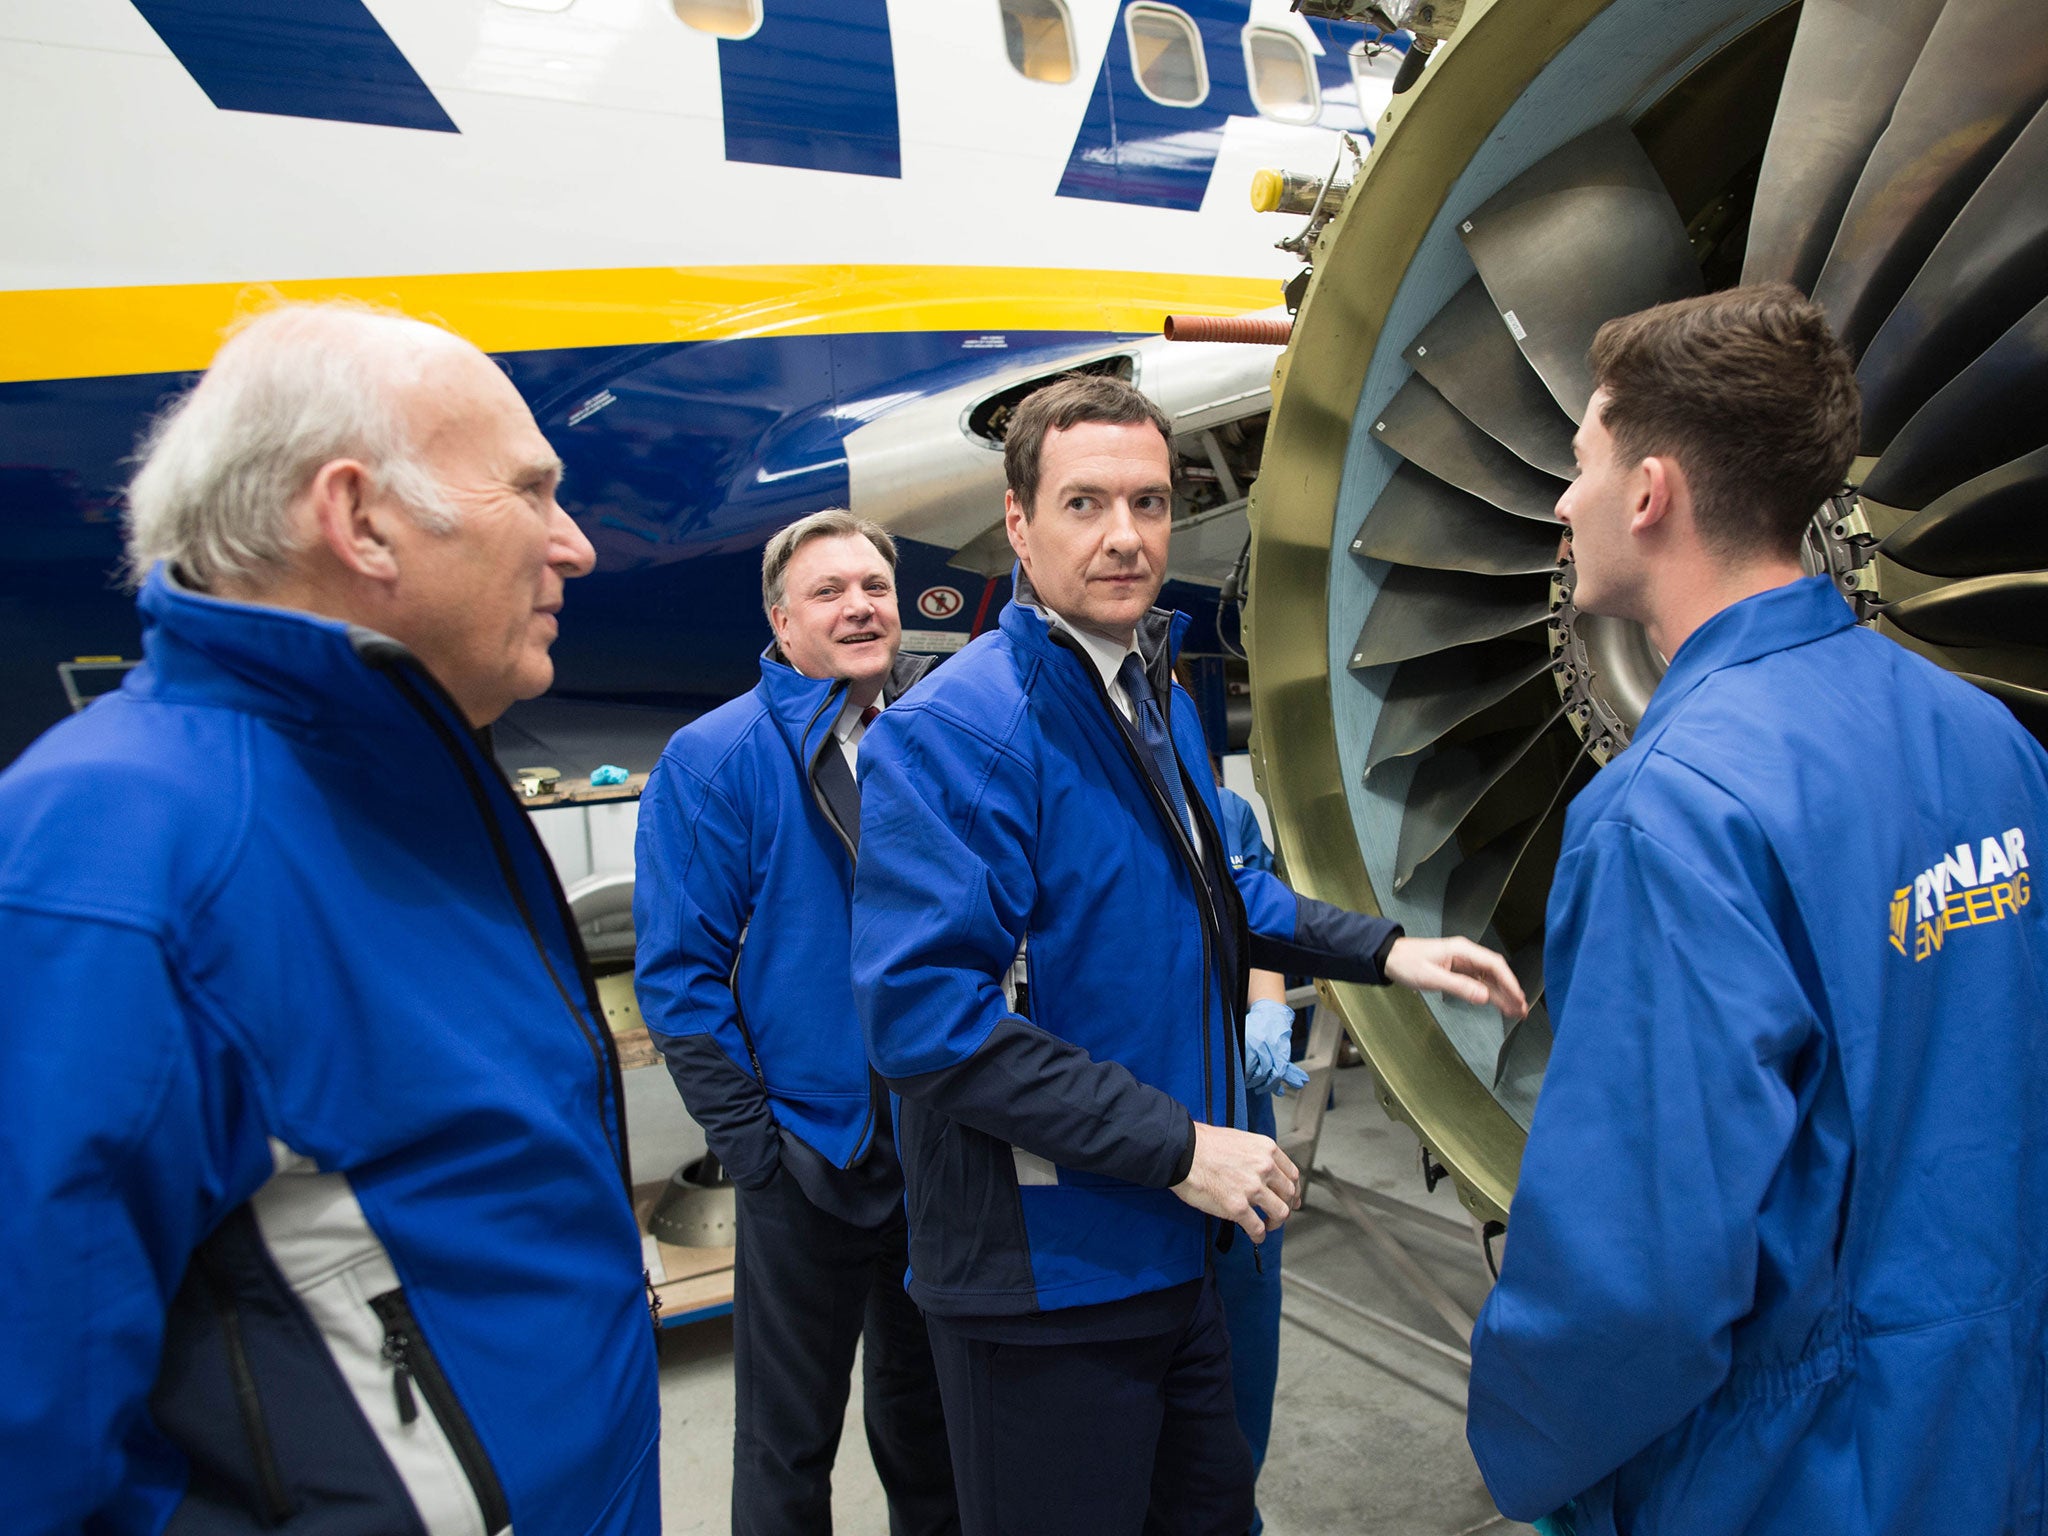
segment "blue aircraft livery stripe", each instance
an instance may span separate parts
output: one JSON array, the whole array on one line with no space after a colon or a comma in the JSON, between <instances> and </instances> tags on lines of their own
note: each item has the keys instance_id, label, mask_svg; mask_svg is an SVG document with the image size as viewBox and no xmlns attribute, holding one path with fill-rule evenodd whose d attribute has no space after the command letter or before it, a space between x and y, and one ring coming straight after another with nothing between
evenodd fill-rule
<instances>
[{"instance_id":1,"label":"blue aircraft livery stripe","mask_svg":"<svg viewBox=\"0 0 2048 1536\"><path fill-rule=\"evenodd\" d=\"M761 27L749 38L719 40L726 160L891 178L901 176L901 151L895 68L886 0L764 0Z\"/></svg>"},{"instance_id":2,"label":"blue aircraft livery stripe","mask_svg":"<svg viewBox=\"0 0 2048 1536\"><path fill-rule=\"evenodd\" d=\"M452 133L460 130L362 0L133 0L135 7L219 109Z\"/></svg>"}]
</instances>

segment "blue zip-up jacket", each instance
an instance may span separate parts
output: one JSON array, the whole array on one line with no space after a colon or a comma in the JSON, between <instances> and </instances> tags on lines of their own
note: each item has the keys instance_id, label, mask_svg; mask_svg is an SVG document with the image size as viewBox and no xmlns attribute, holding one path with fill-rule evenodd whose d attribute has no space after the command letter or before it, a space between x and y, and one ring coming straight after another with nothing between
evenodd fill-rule
<instances>
[{"instance_id":1,"label":"blue zip-up jacket","mask_svg":"<svg viewBox=\"0 0 2048 1536\"><path fill-rule=\"evenodd\" d=\"M0 778L0 952L8 957L0 1047L0 1521L10 1533L299 1532L361 1536L498 1530L652 1535L658 1528L655 1363L635 1220L628 1201L616 1062L551 865L501 776L442 689L394 642L337 623L183 592L157 572L140 596L146 659L118 691L45 735Z\"/></svg>"},{"instance_id":2,"label":"blue zip-up jacket","mask_svg":"<svg viewBox=\"0 0 2048 1536\"><path fill-rule=\"evenodd\" d=\"M874 1134L887 1102L868 1065L853 1003L848 945L850 893L859 833L857 811L836 809L820 772L828 752L843 766L833 729L845 699L845 680L806 678L770 648L756 688L687 725L671 739L642 794L636 840L636 989L643 1015L710 1147L739 1185L755 1189L786 1165L814 1203L860 1225L875 1225L901 1206L901 1182L889 1137ZM933 665L928 657L901 656L884 688L892 700Z\"/></svg>"},{"instance_id":3,"label":"blue zip-up jacket","mask_svg":"<svg viewBox=\"0 0 2048 1536\"><path fill-rule=\"evenodd\" d=\"M861 748L863 851L854 882L854 987L871 1058L900 1100L898 1125L910 1224L910 1293L927 1312L944 1316L1007 1316L1120 1300L1199 1278L1214 1227L1169 1191L1190 1167L1195 1121L1243 1125L1242 1022L1247 964L1374 981L1396 926L1296 896L1262 870L1230 871L1198 717L1168 673L1186 618L1156 611L1140 629L1139 648L1169 716L1184 792L1203 845L1196 857L1090 662L1031 607L1012 601L994 632L971 644L873 724ZM1003 983L1028 939L1028 1018L1012 1010Z\"/></svg>"},{"instance_id":4,"label":"blue zip-up jacket","mask_svg":"<svg viewBox=\"0 0 2048 1536\"><path fill-rule=\"evenodd\" d=\"M2031 1533L2043 1530L2044 1405L2048 1405L2048 1114L2048 913L2036 886L2048 833L2048 757L1998 702L1860 627L1823 577L1749 597L1713 617L1679 647L1631 745L1572 804L1549 912L1546 966L1556 1039L1514 1197L1502 1275L1474 1330L1468 1436L1501 1510L1527 1520L1573 1503L1563 1525L1581 1533Z\"/></svg>"}]
</instances>

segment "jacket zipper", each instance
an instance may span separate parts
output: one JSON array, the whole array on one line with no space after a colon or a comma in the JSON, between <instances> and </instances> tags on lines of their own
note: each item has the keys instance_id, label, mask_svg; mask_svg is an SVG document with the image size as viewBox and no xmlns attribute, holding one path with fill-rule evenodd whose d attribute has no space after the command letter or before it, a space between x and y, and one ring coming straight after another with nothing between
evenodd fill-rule
<instances>
[{"instance_id":1,"label":"jacket zipper","mask_svg":"<svg viewBox=\"0 0 2048 1536\"><path fill-rule=\"evenodd\" d=\"M1212 936L1220 931L1220 920L1215 911L1207 875L1174 808L1138 756L1138 750L1091 660L1055 629L1050 630L1053 641L1074 655L1116 728L1118 736L1157 812L1174 831L1182 857L1192 872L1202 917L1203 973L1202 1019L1203 1041L1203 1087L1205 1106L1213 1110L1215 1100L1213 1074L1214 1044L1209 1013L1213 965ZM1234 1101L1235 1072L1226 1052L1226 1090ZM1228 1127L1234 1122L1229 1104L1225 1104L1224 1123ZM1199 814L1191 798L1189 812L1191 820ZM1162 710L1170 740L1170 717Z\"/></svg>"},{"instance_id":2,"label":"jacket zipper","mask_svg":"<svg viewBox=\"0 0 2048 1536\"><path fill-rule=\"evenodd\" d=\"M765 1091L767 1087L764 1069L740 1000L738 988L738 976L747 936L747 928L743 928L735 947L734 957L728 975L728 986L733 998L735 1019L747 1050L754 1077Z\"/></svg>"},{"instance_id":3,"label":"jacket zipper","mask_svg":"<svg viewBox=\"0 0 2048 1536\"><path fill-rule=\"evenodd\" d=\"M239 1311L230 1282L203 1245L194 1255L199 1264L220 1331L237 1409L252 1458L266 1526L281 1526L294 1512L285 1490L273 1443L269 1434L241 1326Z\"/></svg>"},{"instance_id":4,"label":"jacket zipper","mask_svg":"<svg viewBox=\"0 0 2048 1536\"><path fill-rule=\"evenodd\" d=\"M419 1418L415 1387L452 1448L480 1510L487 1536L507 1528L511 1522L506 1496L484 1448L438 1362L419 1334L417 1323L402 1288L370 1298L370 1304L385 1328L381 1356L393 1370L393 1386L400 1423L407 1426Z\"/></svg>"},{"instance_id":5,"label":"jacket zipper","mask_svg":"<svg viewBox=\"0 0 2048 1536\"><path fill-rule=\"evenodd\" d=\"M817 782L816 767L824 752L837 746L836 738L828 728L825 740L803 771L806 782L815 803L846 849L850 862L857 862L857 850L853 841L838 821ZM834 687L810 718L799 738L799 743L807 739L823 714L843 693Z\"/></svg>"},{"instance_id":6,"label":"jacket zipper","mask_svg":"<svg viewBox=\"0 0 2048 1536\"><path fill-rule=\"evenodd\" d=\"M573 925L566 926L587 993L592 991L590 1018L577 1008L548 953L531 908L520 885L506 838L492 807L484 781L448 726L423 696L413 679L389 656L379 663L431 728L456 763L485 824L504 881L532 945L557 994L589 1048L600 1079L600 1107L609 1096L611 1112L606 1127L629 1203L633 1196L623 1110L623 1090L619 1062L608 1031L598 1031L589 1020L601 1015L594 1002L594 990L580 946L573 941ZM550 877L559 906L563 905L559 886L553 882L552 866L543 849L536 849ZM565 910L561 921L569 924ZM430 687L440 689L429 677Z\"/></svg>"},{"instance_id":7,"label":"jacket zipper","mask_svg":"<svg viewBox=\"0 0 2048 1536\"><path fill-rule=\"evenodd\" d=\"M836 736L830 729L804 774L813 799L845 848L850 864L857 866L858 853L856 844L839 822L817 781L816 768L826 751L840 750ZM888 1092L881 1078L870 1063L867 1070L869 1081L868 1113L853 1155L844 1167L851 1168L869 1148L879 1120L878 1094ZM800 740L806 739L825 711L840 694L835 689L806 724Z\"/></svg>"}]
</instances>

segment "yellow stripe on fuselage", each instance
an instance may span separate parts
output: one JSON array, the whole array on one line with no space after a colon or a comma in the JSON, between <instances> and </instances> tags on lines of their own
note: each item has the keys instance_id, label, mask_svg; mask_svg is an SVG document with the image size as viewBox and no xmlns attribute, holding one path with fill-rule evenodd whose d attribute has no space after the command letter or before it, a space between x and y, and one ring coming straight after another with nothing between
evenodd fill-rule
<instances>
[{"instance_id":1,"label":"yellow stripe on fuselage","mask_svg":"<svg viewBox=\"0 0 2048 1536\"><path fill-rule=\"evenodd\" d=\"M1279 285L1268 279L1043 268L823 265L522 272L0 291L0 381L116 376L201 369L235 321L279 301L352 297L441 323L489 351L500 352L827 333L1006 331L1157 332L1167 313L1238 314L1276 304Z\"/></svg>"}]
</instances>

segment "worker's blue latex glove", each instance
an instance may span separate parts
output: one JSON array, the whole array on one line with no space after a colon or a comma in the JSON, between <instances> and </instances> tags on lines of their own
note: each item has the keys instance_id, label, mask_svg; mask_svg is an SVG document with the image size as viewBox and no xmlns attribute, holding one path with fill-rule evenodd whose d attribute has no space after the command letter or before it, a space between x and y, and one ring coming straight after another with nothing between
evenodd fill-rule
<instances>
[{"instance_id":1,"label":"worker's blue latex glove","mask_svg":"<svg viewBox=\"0 0 2048 1536\"><path fill-rule=\"evenodd\" d=\"M1281 1094L1288 1087L1300 1087L1308 1081L1306 1072L1289 1060L1294 1022L1293 1011L1280 1002L1262 999L1251 1004L1246 1017L1246 1090L1248 1094Z\"/></svg>"}]
</instances>

